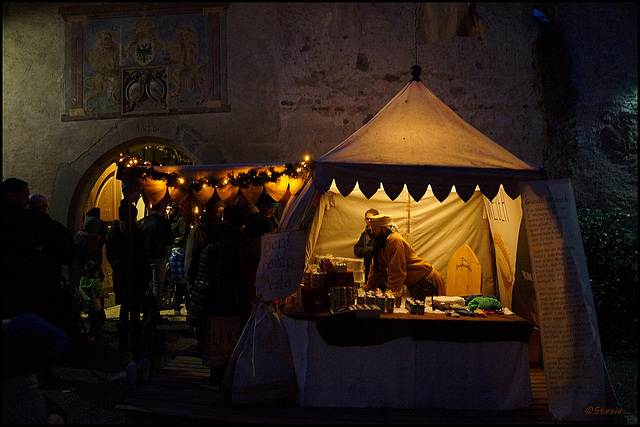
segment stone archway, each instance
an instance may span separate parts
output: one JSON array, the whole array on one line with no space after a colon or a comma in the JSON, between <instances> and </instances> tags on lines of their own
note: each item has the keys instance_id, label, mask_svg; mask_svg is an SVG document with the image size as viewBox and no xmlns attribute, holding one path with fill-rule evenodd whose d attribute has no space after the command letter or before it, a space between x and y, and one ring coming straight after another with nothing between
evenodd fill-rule
<instances>
[{"instance_id":1,"label":"stone archway","mask_svg":"<svg viewBox=\"0 0 640 427\"><path fill-rule=\"evenodd\" d=\"M84 216L87 209L87 202L97 182L104 173L106 169L113 165L118 159L120 154L125 151L132 152L140 151L143 149L148 149L152 151L157 148L171 147L183 156L193 161L190 156L182 151L179 146L172 141L163 138L153 137L143 137L134 139L124 142L102 154L96 161L87 168L85 172L78 181L77 185L69 204L69 211L67 217L68 223L72 225L74 230L78 230L82 225L85 218Z\"/></svg>"},{"instance_id":2,"label":"stone archway","mask_svg":"<svg viewBox=\"0 0 640 427\"><path fill-rule=\"evenodd\" d=\"M202 163L203 152L207 152L208 163L228 163L223 155L214 147L212 152L211 142L205 141L202 137L187 126L177 126L176 122L166 119L149 128L176 137L172 139L158 136L138 136L140 128L136 126L131 122L112 128L109 133L100 140L95 142L76 159L72 162L59 165L50 202L50 213L51 217L65 224L71 233L75 234L83 225L87 202L94 186L108 167L112 165L123 151L134 151L142 147L151 146L171 147L182 154L196 164ZM73 269L64 269L65 276L72 280Z\"/></svg>"}]
</instances>

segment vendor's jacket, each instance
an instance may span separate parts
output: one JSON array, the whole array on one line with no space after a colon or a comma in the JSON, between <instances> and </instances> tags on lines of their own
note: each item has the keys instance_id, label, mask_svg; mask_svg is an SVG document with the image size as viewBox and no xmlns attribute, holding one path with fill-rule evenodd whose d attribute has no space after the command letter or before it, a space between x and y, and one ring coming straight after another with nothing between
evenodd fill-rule
<instances>
[{"instance_id":1,"label":"vendor's jacket","mask_svg":"<svg viewBox=\"0 0 640 427\"><path fill-rule=\"evenodd\" d=\"M365 273L365 281L368 277L370 267L372 263L373 251L373 247L374 241L373 237L367 229L362 232L358 242L354 245L353 252L356 257L364 259Z\"/></svg>"},{"instance_id":2,"label":"vendor's jacket","mask_svg":"<svg viewBox=\"0 0 640 427\"><path fill-rule=\"evenodd\" d=\"M427 277L429 277L438 290L439 295L445 295L444 283L442 277L432 265L418 256L410 245L399 232L395 231L388 236L385 246L379 251L377 263L374 259L367 282L363 287L365 291L372 290L383 286L385 278L387 282L386 289L391 291L400 296L404 285L409 289L413 288L415 284Z\"/></svg>"}]
</instances>

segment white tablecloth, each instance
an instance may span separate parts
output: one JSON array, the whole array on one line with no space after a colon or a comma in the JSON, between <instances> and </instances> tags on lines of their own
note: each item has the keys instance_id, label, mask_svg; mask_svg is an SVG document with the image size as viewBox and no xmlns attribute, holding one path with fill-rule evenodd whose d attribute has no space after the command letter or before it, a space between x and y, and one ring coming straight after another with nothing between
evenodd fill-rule
<instances>
[{"instance_id":1,"label":"white tablecloth","mask_svg":"<svg viewBox=\"0 0 640 427\"><path fill-rule=\"evenodd\" d=\"M379 345L363 346L328 346L318 332L314 321L293 319L283 314L281 320L288 337L293 358L298 387L298 404L302 406L337 407L360 407L480 409L507 410L529 406L533 401L531 388L528 357L528 344L514 341L479 342L415 341L411 337L395 339Z\"/></svg>"}]
</instances>

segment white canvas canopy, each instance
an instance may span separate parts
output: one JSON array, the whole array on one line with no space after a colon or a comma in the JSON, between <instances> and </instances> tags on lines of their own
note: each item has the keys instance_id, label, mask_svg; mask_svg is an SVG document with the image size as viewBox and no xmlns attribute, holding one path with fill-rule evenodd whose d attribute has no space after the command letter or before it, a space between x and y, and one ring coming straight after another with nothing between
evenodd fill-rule
<instances>
[{"instance_id":1,"label":"white canvas canopy","mask_svg":"<svg viewBox=\"0 0 640 427\"><path fill-rule=\"evenodd\" d=\"M449 194L453 184L462 199L466 201L473 193L477 185L490 200L496 195L501 184L512 198L518 194L518 181L545 178L541 171L524 162L468 124L426 88L422 82L414 79L410 82L364 126L316 161L313 173L313 182L318 191L322 193L328 190L334 179L342 195L349 194L357 181L362 192L368 197L372 196L382 183L389 198L395 199L405 184L414 200L421 200L429 185L439 200L444 200Z\"/></svg>"}]
</instances>

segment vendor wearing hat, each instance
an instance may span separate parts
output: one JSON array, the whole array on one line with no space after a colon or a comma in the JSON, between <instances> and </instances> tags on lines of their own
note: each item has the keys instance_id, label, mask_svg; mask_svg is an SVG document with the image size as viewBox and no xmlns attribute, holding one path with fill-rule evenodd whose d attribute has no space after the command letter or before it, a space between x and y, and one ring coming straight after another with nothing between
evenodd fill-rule
<instances>
[{"instance_id":1,"label":"vendor wearing hat","mask_svg":"<svg viewBox=\"0 0 640 427\"><path fill-rule=\"evenodd\" d=\"M411 297L423 301L426 295L445 295L445 283L439 272L428 262L418 257L413 249L397 230L391 216L380 214L369 218L368 226L375 240L373 254L373 264L367 282L363 287L365 291L386 287L383 282L387 281L386 288L391 290L397 295L401 295L405 285L408 289Z\"/></svg>"}]
</instances>

